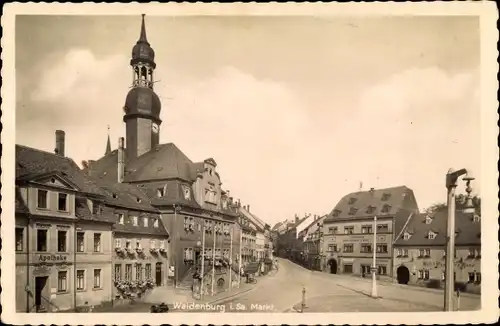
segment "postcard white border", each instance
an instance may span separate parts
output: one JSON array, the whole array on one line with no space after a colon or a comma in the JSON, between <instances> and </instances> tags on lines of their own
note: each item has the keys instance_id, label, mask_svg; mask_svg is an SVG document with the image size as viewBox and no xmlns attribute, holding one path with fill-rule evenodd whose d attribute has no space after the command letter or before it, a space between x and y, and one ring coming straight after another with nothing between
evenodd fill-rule
<instances>
[{"instance_id":1,"label":"postcard white border","mask_svg":"<svg viewBox=\"0 0 500 326\"><path fill-rule=\"evenodd\" d=\"M3 18L2 59L4 64L2 69L3 85L1 92L3 102L1 119L3 126L1 135L3 154L1 159L2 173L2 254L2 320L7 323L18 324L152 324L269 324L406 324L487 323L497 321L499 312L497 302L499 292L497 288L498 276L498 222L498 176L497 165L499 154L496 140L498 135L497 97L498 81L496 77L498 70L496 44L499 38L496 23L498 15L494 2L473 2L369 3L314 3L223 4L213 3L123 4L101 4L15 3L5 4ZM234 15L344 16L367 15L373 16L416 15L467 15L480 17L481 34L481 167L482 211L482 273L483 285L480 311L468 312L382 313L308 313L304 314L290 313L264 313L240 314L226 313L196 314L192 313L156 314L69 314L28 314L15 312L15 280L14 245L14 230L5 226L14 223L14 181L15 107L15 16L20 14L31 15L51 15L62 14L85 15L136 15L140 13L155 15Z\"/></svg>"}]
</instances>

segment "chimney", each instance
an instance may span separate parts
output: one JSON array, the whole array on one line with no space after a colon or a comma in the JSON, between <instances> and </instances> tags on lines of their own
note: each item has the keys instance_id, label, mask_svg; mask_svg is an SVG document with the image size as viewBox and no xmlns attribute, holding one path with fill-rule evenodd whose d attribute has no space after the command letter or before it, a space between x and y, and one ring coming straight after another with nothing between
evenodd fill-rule
<instances>
[{"instance_id":1,"label":"chimney","mask_svg":"<svg viewBox=\"0 0 500 326\"><path fill-rule=\"evenodd\" d=\"M119 140L118 151L118 165L117 178L119 183L122 183L124 178L125 167L124 156L125 155L124 150L124 138L120 136Z\"/></svg>"},{"instance_id":2,"label":"chimney","mask_svg":"<svg viewBox=\"0 0 500 326\"><path fill-rule=\"evenodd\" d=\"M247 211L250 212L250 205L247 205Z\"/></svg>"},{"instance_id":3,"label":"chimney","mask_svg":"<svg viewBox=\"0 0 500 326\"><path fill-rule=\"evenodd\" d=\"M56 141L55 154L65 157L65 132L61 130L56 130L55 133Z\"/></svg>"}]
</instances>

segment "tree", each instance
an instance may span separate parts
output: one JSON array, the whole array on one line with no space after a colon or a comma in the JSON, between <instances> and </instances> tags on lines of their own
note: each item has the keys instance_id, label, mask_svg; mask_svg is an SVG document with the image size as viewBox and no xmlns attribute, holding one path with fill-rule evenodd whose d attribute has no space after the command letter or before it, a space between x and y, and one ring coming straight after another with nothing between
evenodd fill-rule
<instances>
[{"instance_id":1,"label":"tree","mask_svg":"<svg viewBox=\"0 0 500 326\"><path fill-rule=\"evenodd\" d=\"M436 203L427 208L424 212L427 214L431 214L442 210L447 209L447 207L446 203ZM455 198L456 209L461 209L465 208L466 200L467 200L467 196L463 194L458 194ZM474 207L476 211L480 216L481 212L481 198L478 196L473 196L472 198L472 202Z\"/></svg>"}]
</instances>

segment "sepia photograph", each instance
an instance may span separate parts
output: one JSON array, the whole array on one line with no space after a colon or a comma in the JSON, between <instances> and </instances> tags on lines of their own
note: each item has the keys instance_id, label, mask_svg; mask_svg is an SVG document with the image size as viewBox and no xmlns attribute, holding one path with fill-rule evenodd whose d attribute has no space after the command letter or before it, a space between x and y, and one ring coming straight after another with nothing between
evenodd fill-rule
<instances>
[{"instance_id":1,"label":"sepia photograph","mask_svg":"<svg viewBox=\"0 0 500 326\"><path fill-rule=\"evenodd\" d=\"M156 4L152 5L74 4L8 4L2 19L2 179L2 320L9 323L170 324L328 324L482 323L498 321L498 127L496 23L498 16L492 1L453 3L410 3L306 4Z\"/></svg>"}]
</instances>

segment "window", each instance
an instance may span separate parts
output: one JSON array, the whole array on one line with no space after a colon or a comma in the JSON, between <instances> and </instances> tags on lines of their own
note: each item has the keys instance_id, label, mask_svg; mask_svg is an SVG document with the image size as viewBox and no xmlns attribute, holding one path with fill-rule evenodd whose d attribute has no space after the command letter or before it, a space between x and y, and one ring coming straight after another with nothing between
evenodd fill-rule
<instances>
[{"instance_id":1,"label":"window","mask_svg":"<svg viewBox=\"0 0 500 326\"><path fill-rule=\"evenodd\" d=\"M94 277L93 288L96 289L101 288L101 269L94 269Z\"/></svg>"},{"instance_id":2,"label":"window","mask_svg":"<svg viewBox=\"0 0 500 326\"><path fill-rule=\"evenodd\" d=\"M119 213L118 215L117 213L117 219L119 224L123 225L124 223L124 215L123 213Z\"/></svg>"},{"instance_id":3,"label":"window","mask_svg":"<svg viewBox=\"0 0 500 326\"><path fill-rule=\"evenodd\" d=\"M351 207L349 211L349 215L355 215L357 213L358 209L355 207Z\"/></svg>"},{"instance_id":4,"label":"window","mask_svg":"<svg viewBox=\"0 0 500 326\"><path fill-rule=\"evenodd\" d=\"M378 274L381 275L387 275L387 266L383 265L379 265L381 266L378 266Z\"/></svg>"},{"instance_id":5,"label":"window","mask_svg":"<svg viewBox=\"0 0 500 326\"><path fill-rule=\"evenodd\" d=\"M428 280L430 275L429 270L422 269L424 270L419 270L418 273L418 277L419 279Z\"/></svg>"},{"instance_id":6,"label":"window","mask_svg":"<svg viewBox=\"0 0 500 326\"><path fill-rule=\"evenodd\" d=\"M147 279L151 279L152 277L152 268L150 263L146 264L145 265L145 278Z\"/></svg>"},{"instance_id":7,"label":"window","mask_svg":"<svg viewBox=\"0 0 500 326\"><path fill-rule=\"evenodd\" d=\"M100 204L96 202L93 202L92 205L92 214L97 215L101 213L102 212L102 208Z\"/></svg>"},{"instance_id":8,"label":"window","mask_svg":"<svg viewBox=\"0 0 500 326\"><path fill-rule=\"evenodd\" d=\"M386 204L387 205L384 205L381 211L383 213L387 213L391 210L391 206Z\"/></svg>"},{"instance_id":9,"label":"window","mask_svg":"<svg viewBox=\"0 0 500 326\"><path fill-rule=\"evenodd\" d=\"M334 217L338 217L340 215L341 211L337 209L336 209L332 212L332 216Z\"/></svg>"},{"instance_id":10,"label":"window","mask_svg":"<svg viewBox=\"0 0 500 326\"><path fill-rule=\"evenodd\" d=\"M84 252L85 247L84 244L84 232L77 232L77 252Z\"/></svg>"},{"instance_id":11,"label":"window","mask_svg":"<svg viewBox=\"0 0 500 326\"><path fill-rule=\"evenodd\" d=\"M408 257L408 249L402 249L402 256L404 257Z\"/></svg>"},{"instance_id":12,"label":"window","mask_svg":"<svg viewBox=\"0 0 500 326\"><path fill-rule=\"evenodd\" d=\"M67 250L67 231L58 230L57 234L58 248L58 252L66 252Z\"/></svg>"},{"instance_id":13,"label":"window","mask_svg":"<svg viewBox=\"0 0 500 326\"><path fill-rule=\"evenodd\" d=\"M160 241L160 249L165 249L165 242L164 241Z\"/></svg>"},{"instance_id":14,"label":"window","mask_svg":"<svg viewBox=\"0 0 500 326\"><path fill-rule=\"evenodd\" d=\"M115 281L121 281L122 273L121 268L121 264L115 264L114 269L114 277Z\"/></svg>"},{"instance_id":15,"label":"window","mask_svg":"<svg viewBox=\"0 0 500 326\"><path fill-rule=\"evenodd\" d=\"M377 224L377 232L379 233L383 233L388 232L388 224Z\"/></svg>"},{"instance_id":16,"label":"window","mask_svg":"<svg viewBox=\"0 0 500 326\"><path fill-rule=\"evenodd\" d=\"M386 253L388 252L388 248L387 244L377 244L377 253Z\"/></svg>"},{"instance_id":17,"label":"window","mask_svg":"<svg viewBox=\"0 0 500 326\"><path fill-rule=\"evenodd\" d=\"M469 272L468 275L468 281L469 283L473 283L475 280L475 273L473 272Z\"/></svg>"},{"instance_id":18,"label":"window","mask_svg":"<svg viewBox=\"0 0 500 326\"><path fill-rule=\"evenodd\" d=\"M353 234L354 230L354 227L344 227L344 234Z\"/></svg>"},{"instance_id":19,"label":"window","mask_svg":"<svg viewBox=\"0 0 500 326\"><path fill-rule=\"evenodd\" d=\"M94 252L101 252L101 234L99 233L95 233L94 236Z\"/></svg>"},{"instance_id":20,"label":"window","mask_svg":"<svg viewBox=\"0 0 500 326\"><path fill-rule=\"evenodd\" d=\"M336 234L337 234L338 230L338 228L336 227L331 227L327 230L329 230L329 233Z\"/></svg>"},{"instance_id":21,"label":"window","mask_svg":"<svg viewBox=\"0 0 500 326\"><path fill-rule=\"evenodd\" d=\"M132 220L133 226L138 226L138 217L136 216L132 216Z\"/></svg>"},{"instance_id":22,"label":"window","mask_svg":"<svg viewBox=\"0 0 500 326\"><path fill-rule=\"evenodd\" d=\"M362 229L361 230L363 234L368 234L372 233L372 226L362 226Z\"/></svg>"},{"instance_id":23,"label":"window","mask_svg":"<svg viewBox=\"0 0 500 326\"><path fill-rule=\"evenodd\" d=\"M125 267L125 280L130 281L132 280L132 264L126 264Z\"/></svg>"},{"instance_id":24,"label":"window","mask_svg":"<svg viewBox=\"0 0 500 326\"><path fill-rule=\"evenodd\" d=\"M478 214L474 214L473 218L473 222L476 223L480 221L480 216Z\"/></svg>"},{"instance_id":25,"label":"window","mask_svg":"<svg viewBox=\"0 0 500 326\"><path fill-rule=\"evenodd\" d=\"M37 229L37 251L42 252L46 252L47 250L47 234L48 230L41 229Z\"/></svg>"},{"instance_id":26,"label":"window","mask_svg":"<svg viewBox=\"0 0 500 326\"><path fill-rule=\"evenodd\" d=\"M141 281L142 279L142 264L137 264L135 265L136 269L136 273L135 280L137 281Z\"/></svg>"},{"instance_id":27,"label":"window","mask_svg":"<svg viewBox=\"0 0 500 326\"><path fill-rule=\"evenodd\" d=\"M121 239L115 239L115 248L121 248Z\"/></svg>"},{"instance_id":28,"label":"window","mask_svg":"<svg viewBox=\"0 0 500 326\"><path fill-rule=\"evenodd\" d=\"M331 244L329 245L328 246L328 251L331 252L337 252L337 245L335 244Z\"/></svg>"},{"instance_id":29,"label":"window","mask_svg":"<svg viewBox=\"0 0 500 326\"><path fill-rule=\"evenodd\" d=\"M476 275L475 283L476 283L480 284L481 282L481 273L476 272L476 273L475 277Z\"/></svg>"},{"instance_id":30,"label":"window","mask_svg":"<svg viewBox=\"0 0 500 326\"><path fill-rule=\"evenodd\" d=\"M23 247L24 243L24 232L23 228L16 228L15 231L15 237L16 247L16 251L22 251L24 246Z\"/></svg>"},{"instance_id":31,"label":"window","mask_svg":"<svg viewBox=\"0 0 500 326\"><path fill-rule=\"evenodd\" d=\"M156 228L160 227L159 226L159 219L157 218L155 218L153 223L153 227Z\"/></svg>"},{"instance_id":32,"label":"window","mask_svg":"<svg viewBox=\"0 0 500 326\"><path fill-rule=\"evenodd\" d=\"M47 209L48 207L48 192L45 190L40 190L40 188L37 192L37 207L41 209Z\"/></svg>"},{"instance_id":33,"label":"window","mask_svg":"<svg viewBox=\"0 0 500 326\"><path fill-rule=\"evenodd\" d=\"M381 200L384 201L386 201L390 199L391 195L392 194L386 193L384 193Z\"/></svg>"},{"instance_id":34,"label":"window","mask_svg":"<svg viewBox=\"0 0 500 326\"><path fill-rule=\"evenodd\" d=\"M61 193L59 193L58 196L58 210L61 211L66 211L68 210L67 203L67 194Z\"/></svg>"},{"instance_id":35,"label":"window","mask_svg":"<svg viewBox=\"0 0 500 326\"><path fill-rule=\"evenodd\" d=\"M426 216L425 220L425 224L431 224L432 222L432 218L430 216Z\"/></svg>"},{"instance_id":36,"label":"window","mask_svg":"<svg viewBox=\"0 0 500 326\"><path fill-rule=\"evenodd\" d=\"M377 207L372 206L368 206L368 209L367 207L366 213L370 215L374 213L376 208Z\"/></svg>"},{"instance_id":37,"label":"window","mask_svg":"<svg viewBox=\"0 0 500 326\"><path fill-rule=\"evenodd\" d=\"M59 271L58 274L58 283L57 292L66 292L67 290L67 271Z\"/></svg>"},{"instance_id":38,"label":"window","mask_svg":"<svg viewBox=\"0 0 500 326\"><path fill-rule=\"evenodd\" d=\"M148 217L144 217L143 220L144 227L148 227Z\"/></svg>"},{"instance_id":39,"label":"window","mask_svg":"<svg viewBox=\"0 0 500 326\"><path fill-rule=\"evenodd\" d=\"M429 231L428 236L428 238L432 240L435 239L436 234L431 231Z\"/></svg>"},{"instance_id":40,"label":"window","mask_svg":"<svg viewBox=\"0 0 500 326\"><path fill-rule=\"evenodd\" d=\"M403 236L404 241L405 240L408 240L410 238L410 234L407 232L405 232Z\"/></svg>"},{"instance_id":41,"label":"window","mask_svg":"<svg viewBox=\"0 0 500 326\"><path fill-rule=\"evenodd\" d=\"M344 251L346 253L352 253L353 251L353 244L344 244L343 252Z\"/></svg>"},{"instance_id":42,"label":"window","mask_svg":"<svg viewBox=\"0 0 500 326\"><path fill-rule=\"evenodd\" d=\"M156 191L157 198L158 197L163 197L164 195L164 189L162 188L158 188Z\"/></svg>"},{"instance_id":43,"label":"window","mask_svg":"<svg viewBox=\"0 0 500 326\"><path fill-rule=\"evenodd\" d=\"M348 205L352 205L358 200L356 198L352 197L349 199Z\"/></svg>"},{"instance_id":44,"label":"window","mask_svg":"<svg viewBox=\"0 0 500 326\"><path fill-rule=\"evenodd\" d=\"M343 273L350 274L354 273L353 272L353 265L351 264L344 264L343 267Z\"/></svg>"},{"instance_id":45,"label":"window","mask_svg":"<svg viewBox=\"0 0 500 326\"><path fill-rule=\"evenodd\" d=\"M398 248L397 250L396 248L396 257L401 257L402 255L402 250Z\"/></svg>"},{"instance_id":46,"label":"window","mask_svg":"<svg viewBox=\"0 0 500 326\"><path fill-rule=\"evenodd\" d=\"M150 249L155 249L156 247L156 240L152 239L151 241L150 239Z\"/></svg>"},{"instance_id":47,"label":"window","mask_svg":"<svg viewBox=\"0 0 500 326\"><path fill-rule=\"evenodd\" d=\"M372 245L370 244L361 244L361 250L359 250L363 253L371 253L372 251Z\"/></svg>"},{"instance_id":48,"label":"window","mask_svg":"<svg viewBox=\"0 0 500 326\"><path fill-rule=\"evenodd\" d=\"M77 276L76 274L77 280L77 284L76 286L77 290L84 290L85 288L85 271L83 270L77 270Z\"/></svg>"}]
</instances>

